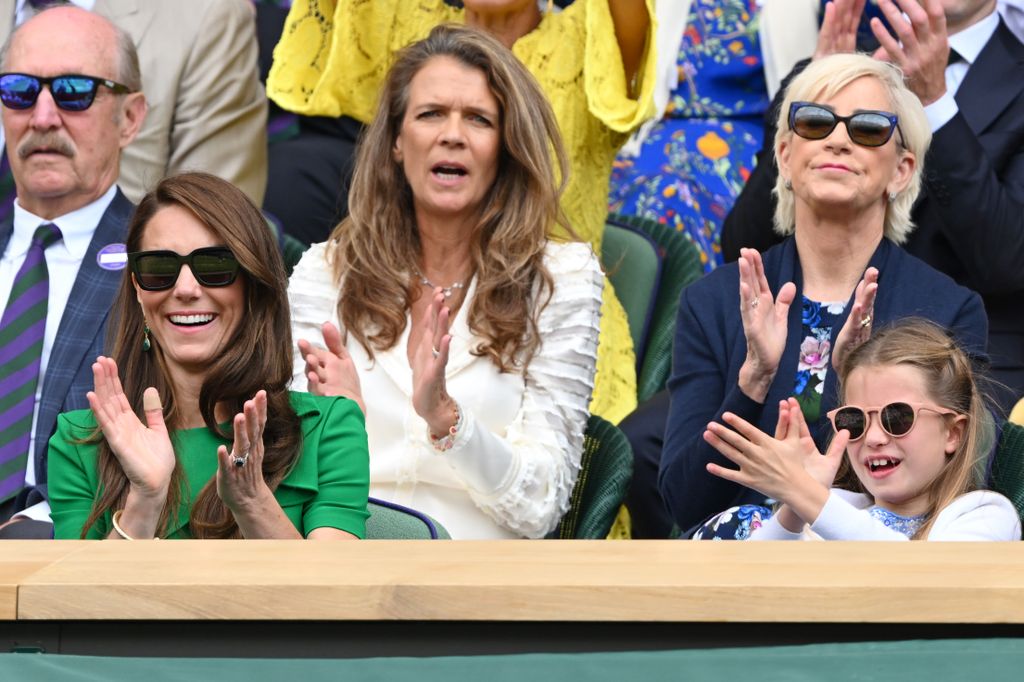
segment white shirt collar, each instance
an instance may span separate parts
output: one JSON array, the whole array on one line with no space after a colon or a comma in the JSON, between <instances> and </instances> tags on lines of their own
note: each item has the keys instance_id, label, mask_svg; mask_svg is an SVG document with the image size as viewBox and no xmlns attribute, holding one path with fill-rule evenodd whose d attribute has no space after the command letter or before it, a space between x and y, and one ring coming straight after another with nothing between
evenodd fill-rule
<instances>
[{"instance_id":1,"label":"white shirt collar","mask_svg":"<svg viewBox=\"0 0 1024 682\"><path fill-rule=\"evenodd\" d=\"M90 204L52 220L46 220L24 209L16 200L14 206L13 231L8 249L9 253L27 252L32 236L39 225L47 223L54 223L60 228L64 245L70 254L80 260L84 257L97 226L116 194L118 186L112 185L105 194Z\"/></svg>"},{"instance_id":2,"label":"white shirt collar","mask_svg":"<svg viewBox=\"0 0 1024 682\"><path fill-rule=\"evenodd\" d=\"M988 16L965 29L949 37L949 42L951 49L955 49L969 65L973 64L998 27L1000 19L998 12L993 10Z\"/></svg>"}]
</instances>

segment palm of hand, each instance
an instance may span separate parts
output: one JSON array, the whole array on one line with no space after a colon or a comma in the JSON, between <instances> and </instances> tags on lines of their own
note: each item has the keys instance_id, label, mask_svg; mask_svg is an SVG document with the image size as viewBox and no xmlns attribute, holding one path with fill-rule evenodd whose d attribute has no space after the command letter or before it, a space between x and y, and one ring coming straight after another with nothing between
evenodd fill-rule
<instances>
[{"instance_id":1,"label":"palm of hand","mask_svg":"<svg viewBox=\"0 0 1024 682\"><path fill-rule=\"evenodd\" d=\"M160 431L149 428L140 421L135 413L129 409L122 411L103 427L104 436L121 465L132 486L144 492L156 492L163 489L170 478L175 466L175 457L172 444L166 431Z\"/></svg>"}]
</instances>

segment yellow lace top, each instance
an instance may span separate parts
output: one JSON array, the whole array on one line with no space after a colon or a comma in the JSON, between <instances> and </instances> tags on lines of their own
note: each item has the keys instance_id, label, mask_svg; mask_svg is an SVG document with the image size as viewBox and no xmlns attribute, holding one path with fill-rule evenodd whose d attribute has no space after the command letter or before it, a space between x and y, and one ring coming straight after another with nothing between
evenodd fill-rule
<instances>
[{"instance_id":1,"label":"yellow lace top","mask_svg":"<svg viewBox=\"0 0 1024 682\"><path fill-rule=\"evenodd\" d=\"M631 100L607 0L577 0L562 13L545 14L537 27L515 43L512 50L534 75L548 97L560 125L571 168L570 180L563 198L563 207L573 229L599 253L607 209L608 181L614 156L630 131L654 113L653 0L646 0L651 21L647 51L637 82L639 95ZM295 0L290 10L267 83L268 94L280 107L297 113L321 116L347 115L366 123L374 116L378 93L397 50L427 36L433 26L447 22L463 23L463 11L438 0ZM606 281L597 377L592 411L616 423L636 406L635 360L624 310Z\"/></svg>"}]
</instances>

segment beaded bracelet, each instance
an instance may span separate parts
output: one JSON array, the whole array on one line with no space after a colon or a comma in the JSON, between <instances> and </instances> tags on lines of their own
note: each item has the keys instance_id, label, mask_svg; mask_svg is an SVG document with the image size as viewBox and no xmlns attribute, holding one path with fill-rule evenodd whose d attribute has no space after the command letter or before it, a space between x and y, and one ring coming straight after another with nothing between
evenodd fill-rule
<instances>
[{"instance_id":1,"label":"beaded bracelet","mask_svg":"<svg viewBox=\"0 0 1024 682\"><path fill-rule=\"evenodd\" d=\"M455 421L445 436L438 438L428 430L429 439L433 447L438 451L443 452L451 449L454 445L458 431L461 429L463 422L463 413L458 403L453 401L454 405Z\"/></svg>"},{"instance_id":2,"label":"beaded bracelet","mask_svg":"<svg viewBox=\"0 0 1024 682\"><path fill-rule=\"evenodd\" d=\"M115 532L124 540L134 541L135 539L127 534L119 525L118 521L123 511L123 509L114 512L112 516L112 525ZM160 540L159 536L153 539Z\"/></svg>"}]
</instances>

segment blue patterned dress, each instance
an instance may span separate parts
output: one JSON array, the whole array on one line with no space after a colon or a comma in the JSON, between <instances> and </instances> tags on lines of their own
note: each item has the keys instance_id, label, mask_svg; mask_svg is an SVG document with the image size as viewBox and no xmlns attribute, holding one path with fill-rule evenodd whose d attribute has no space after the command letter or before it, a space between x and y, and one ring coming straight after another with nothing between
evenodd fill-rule
<instances>
[{"instance_id":1,"label":"blue patterned dress","mask_svg":"<svg viewBox=\"0 0 1024 682\"><path fill-rule=\"evenodd\" d=\"M653 129L635 159L620 155L614 164L610 185L609 210L651 218L685 233L698 247L706 272L722 263L720 241L721 225L754 166L755 155L762 146L764 115L769 105L757 28L756 0L693 0L678 58L679 85L672 94L664 117Z\"/></svg>"}]
</instances>

